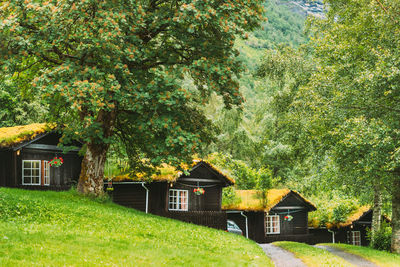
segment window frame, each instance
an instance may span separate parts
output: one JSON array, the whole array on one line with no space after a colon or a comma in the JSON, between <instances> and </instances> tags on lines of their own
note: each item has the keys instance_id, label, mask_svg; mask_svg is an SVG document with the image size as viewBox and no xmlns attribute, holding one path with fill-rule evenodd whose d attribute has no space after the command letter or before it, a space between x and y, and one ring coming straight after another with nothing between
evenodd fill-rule
<instances>
[{"instance_id":1,"label":"window frame","mask_svg":"<svg viewBox=\"0 0 400 267\"><path fill-rule=\"evenodd\" d=\"M352 245L361 246L361 231L351 231L351 237ZM358 234L358 241L355 240L356 234Z\"/></svg>"},{"instance_id":2,"label":"window frame","mask_svg":"<svg viewBox=\"0 0 400 267\"><path fill-rule=\"evenodd\" d=\"M173 211L188 211L189 201L189 195L188 190L180 189L169 189L168 198L168 210ZM185 201L183 204L181 201L182 195L181 197L181 193L184 192L185 196ZM174 200L176 197L176 201L172 201L171 203L171 196ZM171 195L171 192L175 192L173 193L177 195ZM185 209L181 208L182 205L183 207L184 205ZM171 207L172 204L172 209Z\"/></svg>"},{"instance_id":3,"label":"window frame","mask_svg":"<svg viewBox=\"0 0 400 267\"><path fill-rule=\"evenodd\" d=\"M41 160L22 160L22 185L41 185L41 170L42 172L41 164ZM32 169L33 171L32 164L34 162L38 162L39 164L39 169L38 167L39 173L39 183L32 183ZM30 183L25 183L25 170L27 169L31 170ZM31 162L31 167L29 168L25 168L25 162Z\"/></svg>"},{"instance_id":4,"label":"window frame","mask_svg":"<svg viewBox=\"0 0 400 267\"><path fill-rule=\"evenodd\" d=\"M280 234L280 216L277 214L269 215L268 213L265 217L266 221L265 220L266 234ZM274 222L273 218L277 218L277 231L275 232L272 230L276 227L273 227L273 222Z\"/></svg>"},{"instance_id":5,"label":"window frame","mask_svg":"<svg viewBox=\"0 0 400 267\"><path fill-rule=\"evenodd\" d=\"M49 161L45 160L43 160L43 186L50 186L50 181L51 177L50 172L50 168ZM46 168L47 170L47 175L48 173L47 178L46 176ZM48 184L47 182L46 184L46 177L48 180Z\"/></svg>"}]
</instances>

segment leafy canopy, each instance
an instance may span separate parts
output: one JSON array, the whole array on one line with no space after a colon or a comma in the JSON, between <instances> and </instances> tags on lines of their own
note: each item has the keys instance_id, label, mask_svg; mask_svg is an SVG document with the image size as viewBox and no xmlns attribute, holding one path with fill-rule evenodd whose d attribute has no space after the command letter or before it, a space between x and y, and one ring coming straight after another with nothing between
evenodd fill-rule
<instances>
[{"instance_id":1,"label":"leafy canopy","mask_svg":"<svg viewBox=\"0 0 400 267\"><path fill-rule=\"evenodd\" d=\"M3 73L14 73L41 66L30 82L34 90L44 95L50 104L52 120L67 126L64 139L79 138L89 144L107 144L113 142L115 131L130 154L146 156L156 163L164 159L177 162L197 149L210 133L209 122L198 110L198 103L206 102L211 91L221 95L226 106L240 105L243 100L240 94L237 78L243 67L236 61L237 51L232 47L236 36L245 36L245 32L258 25L262 17L263 10L260 0L195 1L119 0L46 1L19 0L3 2L0 6L0 66ZM181 85L184 78L191 79L196 88L190 91ZM27 60L29 64L21 64Z\"/></svg>"}]
</instances>

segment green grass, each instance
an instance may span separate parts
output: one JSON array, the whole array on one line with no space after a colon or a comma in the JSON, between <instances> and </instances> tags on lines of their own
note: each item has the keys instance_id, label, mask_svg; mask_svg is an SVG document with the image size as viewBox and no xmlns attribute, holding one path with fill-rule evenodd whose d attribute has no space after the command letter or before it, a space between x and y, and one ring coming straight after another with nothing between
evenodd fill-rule
<instances>
[{"instance_id":1,"label":"green grass","mask_svg":"<svg viewBox=\"0 0 400 267\"><path fill-rule=\"evenodd\" d=\"M389 252L376 250L368 247L355 246L346 244L335 244L327 243L320 245L336 247L343 250L347 252L355 254L364 258L380 266L385 267L396 267L400 266L400 254L394 254Z\"/></svg>"},{"instance_id":2,"label":"green grass","mask_svg":"<svg viewBox=\"0 0 400 267\"><path fill-rule=\"evenodd\" d=\"M107 200L84 198L73 191L65 192L50 192L29 191L16 189L0 188L0 266L119 266L273 266L269 259L257 244L240 236L209 228L194 225L146 214L141 212L116 205Z\"/></svg>"},{"instance_id":3,"label":"green grass","mask_svg":"<svg viewBox=\"0 0 400 267\"><path fill-rule=\"evenodd\" d=\"M307 266L315 267L322 266L333 266L337 267L341 266L346 267L353 266L343 259L327 251L302 243L283 241L281 242L274 242L273 244L291 252L298 258L302 260Z\"/></svg>"}]
</instances>

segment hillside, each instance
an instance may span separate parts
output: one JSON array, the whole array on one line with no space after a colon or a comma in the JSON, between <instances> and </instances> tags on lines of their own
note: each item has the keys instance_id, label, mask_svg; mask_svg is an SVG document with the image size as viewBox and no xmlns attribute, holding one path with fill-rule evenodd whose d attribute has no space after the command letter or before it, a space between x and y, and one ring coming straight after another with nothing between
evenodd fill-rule
<instances>
[{"instance_id":1,"label":"hillside","mask_svg":"<svg viewBox=\"0 0 400 267\"><path fill-rule=\"evenodd\" d=\"M146 266L151 265L166 266L243 266L247 265L258 266L269 266L269 260L255 243L240 236L209 228L194 225L146 214L141 212L116 205L106 200L90 199L79 196L75 191L63 192L51 192L29 191L14 189L0 188L0 266L32 265L49 266L71 265L132 266Z\"/></svg>"}]
</instances>

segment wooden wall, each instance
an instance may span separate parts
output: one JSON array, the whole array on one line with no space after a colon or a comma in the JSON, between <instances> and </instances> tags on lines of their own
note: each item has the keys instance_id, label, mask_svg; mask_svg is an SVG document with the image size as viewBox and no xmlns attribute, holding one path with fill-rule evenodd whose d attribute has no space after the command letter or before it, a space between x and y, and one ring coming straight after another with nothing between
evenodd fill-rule
<instances>
[{"instance_id":1,"label":"wooden wall","mask_svg":"<svg viewBox=\"0 0 400 267\"><path fill-rule=\"evenodd\" d=\"M222 186L219 184L205 183L201 183L199 187L204 186L205 191L204 195L196 195L193 191L197 184L198 183L191 182L179 183L179 182L171 186L167 189L179 189L188 190L189 199L189 203L188 210L191 211L221 211L222 191Z\"/></svg>"},{"instance_id":2,"label":"wooden wall","mask_svg":"<svg viewBox=\"0 0 400 267\"><path fill-rule=\"evenodd\" d=\"M12 171L13 167L12 160L12 152L6 151L0 151L0 186L4 186L3 187L7 186L11 186Z\"/></svg>"},{"instance_id":3,"label":"wooden wall","mask_svg":"<svg viewBox=\"0 0 400 267\"><path fill-rule=\"evenodd\" d=\"M76 185L78 181L80 173L82 157L79 156L77 152L71 152L64 154L59 152L31 149L23 148L17 162L17 183L15 186L27 188L32 188L32 186L22 186L22 160L45 160L49 161L55 157L56 155L63 158L64 162L63 165L57 168L52 166L50 169L50 187L43 186L38 188L47 189L51 188L52 189L69 189L72 185Z\"/></svg>"}]
</instances>

